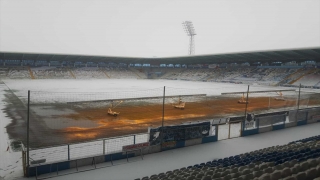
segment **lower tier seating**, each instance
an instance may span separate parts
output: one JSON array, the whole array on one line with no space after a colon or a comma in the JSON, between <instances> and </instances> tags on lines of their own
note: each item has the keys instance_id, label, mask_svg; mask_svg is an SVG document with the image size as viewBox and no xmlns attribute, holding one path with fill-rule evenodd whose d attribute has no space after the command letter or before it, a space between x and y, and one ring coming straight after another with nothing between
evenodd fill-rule
<instances>
[{"instance_id":1,"label":"lower tier seating","mask_svg":"<svg viewBox=\"0 0 320 180\"><path fill-rule=\"evenodd\" d=\"M248 180L252 179L257 180L281 180L279 179L288 180L320 180L320 135L296 141L280 146L274 146L234 156L227 157L222 159L218 159L195 165L169 171L148 177L139 178L134 180Z\"/></svg>"}]
</instances>

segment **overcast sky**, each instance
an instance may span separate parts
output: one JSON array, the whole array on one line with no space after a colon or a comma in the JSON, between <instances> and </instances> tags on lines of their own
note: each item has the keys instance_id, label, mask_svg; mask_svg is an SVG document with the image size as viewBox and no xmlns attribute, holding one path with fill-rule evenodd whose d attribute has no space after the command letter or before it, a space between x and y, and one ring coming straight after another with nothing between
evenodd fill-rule
<instances>
[{"instance_id":1,"label":"overcast sky","mask_svg":"<svg viewBox=\"0 0 320 180\"><path fill-rule=\"evenodd\" d=\"M149 57L183 56L187 55L189 39L183 29L182 22L188 20L193 22L197 34L195 38L195 55L246 51L284 49L320 46L320 0L191 0L0 0L0 51L28 52L118 56Z\"/></svg>"}]
</instances>

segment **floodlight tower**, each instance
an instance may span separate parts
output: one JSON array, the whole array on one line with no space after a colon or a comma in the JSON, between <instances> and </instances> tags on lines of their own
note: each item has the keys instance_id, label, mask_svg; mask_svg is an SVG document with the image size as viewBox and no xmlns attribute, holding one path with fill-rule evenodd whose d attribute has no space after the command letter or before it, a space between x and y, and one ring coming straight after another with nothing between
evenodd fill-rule
<instances>
[{"instance_id":1,"label":"floodlight tower","mask_svg":"<svg viewBox=\"0 0 320 180\"><path fill-rule=\"evenodd\" d=\"M193 23L190 21L185 21L181 24L183 24L184 29L188 36L190 36L190 39L188 53L189 55L193 55L195 52L194 36L196 35L195 30L193 26Z\"/></svg>"}]
</instances>

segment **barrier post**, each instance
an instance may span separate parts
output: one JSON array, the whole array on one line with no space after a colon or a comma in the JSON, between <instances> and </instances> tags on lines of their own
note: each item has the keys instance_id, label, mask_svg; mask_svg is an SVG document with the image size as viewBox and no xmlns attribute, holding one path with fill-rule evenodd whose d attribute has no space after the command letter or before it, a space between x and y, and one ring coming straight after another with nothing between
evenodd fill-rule
<instances>
[{"instance_id":1,"label":"barrier post","mask_svg":"<svg viewBox=\"0 0 320 180\"><path fill-rule=\"evenodd\" d=\"M217 141L218 139L218 133L219 129L218 131L219 126L217 124L213 126L215 126L215 134L217 137Z\"/></svg>"},{"instance_id":2,"label":"barrier post","mask_svg":"<svg viewBox=\"0 0 320 180\"><path fill-rule=\"evenodd\" d=\"M244 123L240 122L241 125L240 130L240 137L242 137L243 133L243 124Z\"/></svg>"},{"instance_id":3,"label":"barrier post","mask_svg":"<svg viewBox=\"0 0 320 180\"><path fill-rule=\"evenodd\" d=\"M297 104L297 108L298 112L299 110L300 106L299 108L300 104L300 96L301 88L301 84L300 82L299 89L298 100Z\"/></svg>"},{"instance_id":4,"label":"barrier post","mask_svg":"<svg viewBox=\"0 0 320 180\"><path fill-rule=\"evenodd\" d=\"M30 107L30 90L28 90L28 99L27 114L27 157L26 157L27 159L26 160L28 172L27 170L27 175L29 178L29 164L30 166L29 159L29 149L30 145L29 138L29 123Z\"/></svg>"},{"instance_id":5,"label":"barrier post","mask_svg":"<svg viewBox=\"0 0 320 180\"><path fill-rule=\"evenodd\" d=\"M248 103L248 99L249 89L250 85L248 85L247 93L246 97L246 101L245 104L246 104L245 108L244 117L244 121L248 120L247 119L247 111Z\"/></svg>"},{"instance_id":6,"label":"barrier post","mask_svg":"<svg viewBox=\"0 0 320 180\"><path fill-rule=\"evenodd\" d=\"M242 131L246 130L245 129L245 120L243 120L241 124L242 124Z\"/></svg>"},{"instance_id":7,"label":"barrier post","mask_svg":"<svg viewBox=\"0 0 320 180\"><path fill-rule=\"evenodd\" d=\"M163 94L163 100L162 113L162 129L164 125L164 113L165 99L165 87L164 85Z\"/></svg>"},{"instance_id":8,"label":"barrier post","mask_svg":"<svg viewBox=\"0 0 320 180\"><path fill-rule=\"evenodd\" d=\"M161 148L161 152L162 150L163 137L163 133L164 121L164 114L165 100L165 87L164 85L163 94L163 98L162 113L162 120L161 133L161 137L160 135L161 139L160 144Z\"/></svg>"},{"instance_id":9,"label":"barrier post","mask_svg":"<svg viewBox=\"0 0 320 180\"><path fill-rule=\"evenodd\" d=\"M103 139L103 155L105 155L105 139Z\"/></svg>"},{"instance_id":10,"label":"barrier post","mask_svg":"<svg viewBox=\"0 0 320 180\"><path fill-rule=\"evenodd\" d=\"M134 135L134 140L133 144L136 144L136 135Z\"/></svg>"},{"instance_id":11,"label":"barrier post","mask_svg":"<svg viewBox=\"0 0 320 180\"><path fill-rule=\"evenodd\" d=\"M70 160L70 145L68 143L68 160Z\"/></svg>"},{"instance_id":12,"label":"barrier post","mask_svg":"<svg viewBox=\"0 0 320 180\"><path fill-rule=\"evenodd\" d=\"M28 175L26 173L26 153L24 149L20 152L22 152L22 163L24 175L24 176Z\"/></svg>"},{"instance_id":13,"label":"barrier post","mask_svg":"<svg viewBox=\"0 0 320 180\"><path fill-rule=\"evenodd\" d=\"M231 127L231 123L229 121L229 126L228 139L230 139L230 135Z\"/></svg>"}]
</instances>

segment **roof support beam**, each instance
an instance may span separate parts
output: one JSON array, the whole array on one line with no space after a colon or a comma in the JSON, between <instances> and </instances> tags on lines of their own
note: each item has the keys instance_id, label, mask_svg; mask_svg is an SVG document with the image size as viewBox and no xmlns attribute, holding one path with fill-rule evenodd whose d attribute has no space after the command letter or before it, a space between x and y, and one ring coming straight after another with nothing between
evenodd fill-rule
<instances>
[{"instance_id":1,"label":"roof support beam","mask_svg":"<svg viewBox=\"0 0 320 180\"><path fill-rule=\"evenodd\" d=\"M276 55L281 57L282 58L286 58L288 57L284 56L278 52L275 51L270 53L275 54L276 54Z\"/></svg>"},{"instance_id":2,"label":"roof support beam","mask_svg":"<svg viewBox=\"0 0 320 180\"><path fill-rule=\"evenodd\" d=\"M305 51L300 51L298 52L303 53L304 56L308 55L310 58L320 58L320 52L319 52L312 50L303 50Z\"/></svg>"},{"instance_id":3,"label":"roof support beam","mask_svg":"<svg viewBox=\"0 0 320 180\"><path fill-rule=\"evenodd\" d=\"M256 53L257 55L263 57L265 59L271 60L273 59L269 57L260 52L261 53Z\"/></svg>"},{"instance_id":4,"label":"roof support beam","mask_svg":"<svg viewBox=\"0 0 320 180\"><path fill-rule=\"evenodd\" d=\"M51 55L53 56L48 60L51 61L55 56L56 55Z\"/></svg>"},{"instance_id":5,"label":"roof support beam","mask_svg":"<svg viewBox=\"0 0 320 180\"><path fill-rule=\"evenodd\" d=\"M35 60L37 61L40 55L39 53Z\"/></svg>"},{"instance_id":6,"label":"roof support beam","mask_svg":"<svg viewBox=\"0 0 320 180\"><path fill-rule=\"evenodd\" d=\"M79 58L75 61L79 61L82 57L83 56L79 56Z\"/></svg>"},{"instance_id":7,"label":"roof support beam","mask_svg":"<svg viewBox=\"0 0 320 180\"><path fill-rule=\"evenodd\" d=\"M66 60L69 56L70 55L66 55L66 57L61 61L66 61Z\"/></svg>"}]
</instances>

